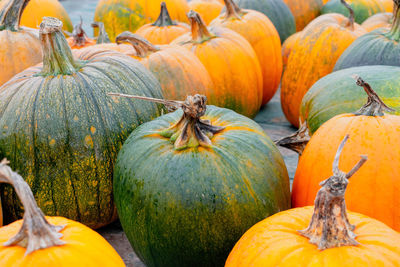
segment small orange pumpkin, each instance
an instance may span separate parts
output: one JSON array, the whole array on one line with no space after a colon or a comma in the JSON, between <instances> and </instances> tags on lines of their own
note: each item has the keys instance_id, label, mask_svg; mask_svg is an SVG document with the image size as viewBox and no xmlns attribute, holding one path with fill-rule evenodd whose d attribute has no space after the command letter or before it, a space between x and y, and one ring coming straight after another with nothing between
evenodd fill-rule
<instances>
[{"instance_id":1,"label":"small orange pumpkin","mask_svg":"<svg viewBox=\"0 0 400 267\"><path fill-rule=\"evenodd\" d=\"M263 94L262 83L263 85L261 68L256 54L251 46L246 39L237 33L229 29L221 27L213 27L207 28L200 16L197 12L191 11L188 15L191 22L191 32L184 35L173 41L172 44L180 44L184 47L192 51L201 61L208 71L214 84L214 95L208 99L209 104L228 108L249 117L254 117L260 109Z\"/></svg>"},{"instance_id":2,"label":"small orange pumpkin","mask_svg":"<svg viewBox=\"0 0 400 267\"><path fill-rule=\"evenodd\" d=\"M175 39L180 36L188 32L189 32L190 28L187 24L173 21L170 16L165 2L161 2L161 9L160 14L157 20L153 23L144 25L137 30L136 34L140 35L152 43L157 44L168 44Z\"/></svg>"},{"instance_id":3,"label":"small orange pumpkin","mask_svg":"<svg viewBox=\"0 0 400 267\"><path fill-rule=\"evenodd\" d=\"M263 14L257 11L245 9L242 9L231 0L225 0L226 12L221 15L211 23L211 26L221 26L233 30L243 36L252 46L257 55L261 68L263 76L263 94L262 105L266 104L274 95L278 88L281 79L282 69L281 44L279 34L270 20Z\"/></svg>"},{"instance_id":4,"label":"small orange pumpkin","mask_svg":"<svg viewBox=\"0 0 400 267\"><path fill-rule=\"evenodd\" d=\"M68 43L72 50L73 49L80 49L86 47L91 46L96 44L96 41L88 37L86 33L82 27L83 24L82 17L80 23L74 26L73 33L72 31L71 37L67 38Z\"/></svg>"},{"instance_id":5,"label":"small orange pumpkin","mask_svg":"<svg viewBox=\"0 0 400 267\"><path fill-rule=\"evenodd\" d=\"M219 16L224 6L220 1L216 0L194 0L188 3L190 9L195 11L199 13L207 25L213 20Z\"/></svg>"},{"instance_id":6,"label":"small orange pumpkin","mask_svg":"<svg viewBox=\"0 0 400 267\"><path fill-rule=\"evenodd\" d=\"M391 13L379 13L370 17L361 24L361 25L366 31L370 32L376 29L381 28L387 28L389 31L391 27L393 22L393 14Z\"/></svg>"}]
</instances>

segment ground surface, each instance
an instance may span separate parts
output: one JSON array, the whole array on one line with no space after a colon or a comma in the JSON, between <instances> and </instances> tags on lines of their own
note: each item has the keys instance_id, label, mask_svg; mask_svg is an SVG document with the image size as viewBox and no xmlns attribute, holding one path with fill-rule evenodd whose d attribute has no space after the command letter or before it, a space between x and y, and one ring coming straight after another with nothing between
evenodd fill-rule
<instances>
[{"instance_id":1,"label":"ground surface","mask_svg":"<svg viewBox=\"0 0 400 267\"><path fill-rule=\"evenodd\" d=\"M285 118L282 112L278 92L272 100L264 107L260 111L255 119L262 127L271 138L273 141L296 131ZM116 222L108 226L98 230L98 231L117 251L121 256L128 267L141 267L145 266L135 254L126 237L119 222ZM89 36L92 36L92 31L90 24L93 20L97 0L65 0L61 2L67 10L74 25L79 23L81 16L83 20L85 30ZM279 148L283 156L288 169L290 179L293 180L298 158L297 154L284 148Z\"/></svg>"}]
</instances>

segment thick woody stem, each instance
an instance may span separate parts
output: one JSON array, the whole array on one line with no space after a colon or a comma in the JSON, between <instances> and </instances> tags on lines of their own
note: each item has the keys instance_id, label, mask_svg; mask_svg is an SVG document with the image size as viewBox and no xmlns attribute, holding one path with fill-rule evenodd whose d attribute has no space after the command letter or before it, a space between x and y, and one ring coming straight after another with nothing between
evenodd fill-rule
<instances>
[{"instance_id":1,"label":"thick woody stem","mask_svg":"<svg viewBox=\"0 0 400 267\"><path fill-rule=\"evenodd\" d=\"M366 104L353 114L357 115L376 116L382 116L384 115L384 111L393 112L394 110L386 105L371 87L368 83L365 82L362 78L357 75L353 75L353 78L356 80L356 84L364 89L368 96L368 100Z\"/></svg>"},{"instance_id":2,"label":"thick woody stem","mask_svg":"<svg viewBox=\"0 0 400 267\"><path fill-rule=\"evenodd\" d=\"M306 120L303 124L300 120L300 126L298 130L294 133L288 136L283 138L276 141L275 140L275 144L292 150L296 152L301 156L306 146L310 139L309 129L308 128L307 122Z\"/></svg>"},{"instance_id":3,"label":"thick woody stem","mask_svg":"<svg viewBox=\"0 0 400 267\"><path fill-rule=\"evenodd\" d=\"M225 127L211 125L210 121L200 119L206 113L206 96L200 95L188 96L185 101L163 100L154 98L114 93L109 93L108 96L117 96L140 99L163 104L177 108L181 108L183 111L183 115L177 123L159 133L161 136L169 138L174 143L174 147L177 151L182 149L201 146L206 147L211 147L212 145L211 138L212 140L213 135L225 129Z\"/></svg>"},{"instance_id":4,"label":"thick woody stem","mask_svg":"<svg viewBox=\"0 0 400 267\"><path fill-rule=\"evenodd\" d=\"M355 20L354 11L351 7L345 0L341 0L341 3L348 9L350 14L348 19L349 21L347 26L350 27L351 30L354 31L354 24Z\"/></svg>"},{"instance_id":5,"label":"thick woody stem","mask_svg":"<svg viewBox=\"0 0 400 267\"><path fill-rule=\"evenodd\" d=\"M63 236L60 232L65 226L58 226L50 224L46 219L44 215L37 205L31 190L28 185L20 175L12 171L8 164L7 160L4 159L0 164L0 183L7 183L12 185L24 207L25 213L24 213L22 226L18 233L4 244L4 246L12 246L17 245L26 248L26 255L31 253L37 250L65 244L65 242L59 239Z\"/></svg>"},{"instance_id":6,"label":"thick woody stem","mask_svg":"<svg viewBox=\"0 0 400 267\"><path fill-rule=\"evenodd\" d=\"M224 1L226 8L226 14L225 19L235 18L240 19L240 14L242 11L240 7L232 0L224 0Z\"/></svg>"},{"instance_id":7,"label":"thick woody stem","mask_svg":"<svg viewBox=\"0 0 400 267\"><path fill-rule=\"evenodd\" d=\"M23 12L26 6L29 2L29 0L3 0L7 2L5 3L0 11L0 31L3 30L18 31L21 18Z\"/></svg>"},{"instance_id":8,"label":"thick woody stem","mask_svg":"<svg viewBox=\"0 0 400 267\"><path fill-rule=\"evenodd\" d=\"M80 18L80 23L74 26L74 28L72 33L73 43L74 46L80 46L78 47L84 46L87 42L87 38L88 38L85 32L82 27L83 25L83 20L81 16Z\"/></svg>"},{"instance_id":9,"label":"thick woody stem","mask_svg":"<svg viewBox=\"0 0 400 267\"><path fill-rule=\"evenodd\" d=\"M111 42L108 35L106 31L103 23L101 22L94 22L90 25L94 28L99 28L99 33L98 35L96 44L111 43Z\"/></svg>"},{"instance_id":10,"label":"thick woody stem","mask_svg":"<svg viewBox=\"0 0 400 267\"><path fill-rule=\"evenodd\" d=\"M117 36L116 39L116 43L119 44L126 42L130 43L134 48L136 50L137 56L142 58L146 57L150 54L158 51L161 49L156 46L152 44L147 40L141 36L136 34L134 34L128 31L125 31Z\"/></svg>"},{"instance_id":11,"label":"thick woody stem","mask_svg":"<svg viewBox=\"0 0 400 267\"><path fill-rule=\"evenodd\" d=\"M177 25L171 18L170 16L165 2L162 2L161 5L161 9L160 14L158 18L152 25L154 26L161 27L165 27L170 26Z\"/></svg>"},{"instance_id":12,"label":"thick woody stem","mask_svg":"<svg viewBox=\"0 0 400 267\"><path fill-rule=\"evenodd\" d=\"M196 42L201 43L215 37L214 35L209 32L207 28L205 23L198 13L192 10L187 15L190 21L191 25L192 40Z\"/></svg>"},{"instance_id":13,"label":"thick woody stem","mask_svg":"<svg viewBox=\"0 0 400 267\"><path fill-rule=\"evenodd\" d=\"M311 221L307 229L298 231L302 235L309 238L310 243L317 245L320 250L330 248L343 246L358 245L358 243L355 239L356 235L354 233L355 226L350 224L347 214L344 196L348 183L348 179L367 161L367 156L361 156L360 160L350 172L346 174L338 168L340 156L344 146L349 137L347 135L341 143L337 151L333 165L333 175L319 184L323 187L318 192L315 200L314 211Z\"/></svg>"}]
</instances>

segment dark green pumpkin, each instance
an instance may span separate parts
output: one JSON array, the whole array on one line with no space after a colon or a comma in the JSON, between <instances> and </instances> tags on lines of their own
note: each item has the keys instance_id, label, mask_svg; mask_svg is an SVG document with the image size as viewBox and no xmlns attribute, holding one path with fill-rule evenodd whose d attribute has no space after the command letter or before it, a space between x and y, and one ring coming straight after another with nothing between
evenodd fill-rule
<instances>
[{"instance_id":1,"label":"dark green pumpkin","mask_svg":"<svg viewBox=\"0 0 400 267\"><path fill-rule=\"evenodd\" d=\"M324 122L337 115L347 113L353 113L366 103L367 96L362 88L357 85L351 75L357 74L368 83L387 105L395 110L394 114L400 114L400 67L384 66L364 66L351 68L334 72L324 77L315 83L303 98L300 111L300 116L302 121L307 121L309 129L313 134Z\"/></svg>"},{"instance_id":2,"label":"dark green pumpkin","mask_svg":"<svg viewBox=\"0 0 400 267\"><path fill-rule=\"evenodd\" d=\"M400 8L397 8L394 17L394 21L390 30L382 28L375 30L356 39L343 53L336 63L334 70L339 70L352 67L371 65L379 65L400 66L400 12ZM400 0L395 0L396 5L399 6Z\"/></svg>"},{"instance_id":3,"label":"dark green pumpkin","mask_svg":"<svg viewBox=\"0 0 400 267\"><path fill-rule=\"evenodd\" d=\"M384 6L380 2L380 0L347 0L348 3L354 11L355 16L355 20L359 25L363 22L368 18L373 15L378 13L385 12ZM338 13L342 14L347 17L349 16L349 11L341 2L341 0L331 0L325 4L322 8L321 12L322 14L333 13Z\"/></svg>"},{"instance_id":4,"label":"dark green pumpkin","mask_svg":"<svg viewBox=\"0 0 400 267\"><path fill-rule=\"evenodd\" d=\"M296 32L296 27L294 18L290 10L285 3L281 0L235 0L239 7L245 9L250 9L258 11L266 15L271 21L274 25L278 32L282 43L291 35Z\"/></svg>"},{"instance_id":5,"label":"dark green pumpkin","mask_svg":"<svg viewBox=\"0 0 400 267\"><path fill-rule=\"evenodd\" d=\"M142 123L150 120L160 115L160 109L153 103L135 102L107 96L108 92L122 92L157 97L161 97L161 87L152 74L138 62L119 53L89 48L77 51L77 59L73 59L70 49L60 29L59 21L55 19L47 19L41 25L41 37L44 54L44 64L30 68L19 74L0 88L0 159L5 157L11 161L10 166L21 174L29 184L40 207L45 214L51 216L60 215L83 223L91 227L96 228L112 222L116 217L112 193L112 172L116 156L122 144L132 130ZM6 223L22 216L21 206L11 188L4 186L1 196ZM50 25L58 29L53 32L45 33Z\"/></svg>"},{"instance_id":6,"label":"dark green pumpkin","mask_svg":"<svg viewBox=\"0 0 400 267\"><path fill-rule=\"evenodd\" d=\"M166 129L178 122L182 116L182 110L174 112L142 125L132 132L119 153L114 172L114 194L122 226L134 250L147 266L223 266L229 252L243 233L255 223L268 216L290 207L289 179L284 162L277 148L261 128L253 121L228 109L208 106L203 119L209 119L213 125L226 127L211 138L211 147L195 146L178 150L174 149L174 144L168 137Z\"/></svg>"}]
</instances>

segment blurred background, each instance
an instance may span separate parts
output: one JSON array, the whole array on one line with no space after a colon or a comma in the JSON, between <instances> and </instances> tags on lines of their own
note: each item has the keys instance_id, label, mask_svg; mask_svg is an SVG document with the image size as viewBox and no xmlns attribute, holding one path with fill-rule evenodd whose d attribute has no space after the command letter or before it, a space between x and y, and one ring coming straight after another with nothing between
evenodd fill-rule
<instances>
[{"instance_id":1,"label":"blurred background","mask_svg":"<svg viewBox=\"0 0 400 267\"><path fill-rule=\"evenodd\" d=\"M82 17L83 23L83 27L86 33L89 37L93 37L93 30L90 25L93 21L95 9L97 4L99 0L64 0L59 2L64 6L74 26L80 22L80 17Z\"/></svg>"}]
</instances>

